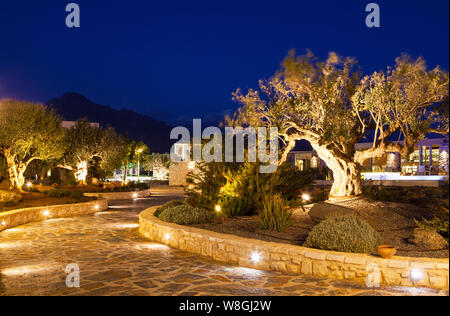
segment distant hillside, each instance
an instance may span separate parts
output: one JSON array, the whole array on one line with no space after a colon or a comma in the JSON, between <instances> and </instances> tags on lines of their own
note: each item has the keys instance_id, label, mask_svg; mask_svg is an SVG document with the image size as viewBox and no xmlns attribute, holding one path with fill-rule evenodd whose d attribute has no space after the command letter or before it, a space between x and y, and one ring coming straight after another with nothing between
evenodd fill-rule
<instances>
[{"instance_id":1,"label":"distant hillside","mask_svg":"<svg viewBox=\"0 0 450 316\"><path fill-rule=\"evenodd\" d=\"M164 123L156 120L148 116L137 113L127 109L116 110L111 107L97 104L91 101L82 95L75 93L66 93L58 98L50 99L46 104L53 108L65 120L73 121L85 117L94 122L99 122L102 127L110 125L120 134L127 135L132 139L139 141L140 139L147 144L152 152L169 152L171 144L169 136L171 127Z\"/></svg>"}]
</instances>

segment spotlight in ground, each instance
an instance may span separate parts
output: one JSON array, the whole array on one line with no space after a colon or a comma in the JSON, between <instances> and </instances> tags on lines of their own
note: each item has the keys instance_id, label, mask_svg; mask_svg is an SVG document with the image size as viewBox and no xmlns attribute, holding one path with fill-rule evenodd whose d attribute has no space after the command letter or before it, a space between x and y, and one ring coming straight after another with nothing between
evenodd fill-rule
<instances>
[{"instance_id":1,"label":"spotlight in ground","mask_svg":"<svg viewBox=\"0 0 450 316\"><path fill-rule=\"evenodd\" d=\"M44 210L43 213L44 216L47 217L51 214L50 213L49 210Z\"/></svg>"},{"instance_id":2,"label":"spotlight in ground","mask_svg":"<svg viewBox=\"0 0 450 316\"><path fill-rule=\"evenodd\" d=\"M255 251L251 253L251 261L254 263L259 263L261 259L261 256L259 252Z\"/></svg>"},{"instance_id":3,"label":"spotlight in ground","mask_svg":"<svg viewBox=\"0 0 450 316\"><path fill-rule=\"evenodd\" d=\"M220 205L216 205L215 208L216 212L221 212L221 206Z\"/></svg>"},{"instance_id":4,"label":"spotlight in ground","mask_svg":"<svg viewBox=\"0 0 450 316\"><path fill-rule=\"evenodd\" d=\"M5 226L6 224L5 220L4 222L3 220L1 223L1 226Z\"/></svg>"},{"instance_id":5,"label":"spotlight in ground","mask_svg":"<svg viewBox=\"0 0 450 316\"><path fill-rule=\"evenodd\" d=\"M138 194L137 193L133 193L133 197L135 200L138 196Z\"/></svg>"},{"instance_id":6,"label":"spotlight in ground","mask_svg":"<svg viewBox=\"0 0 450 316\"><path fill-rule=\"evenodd\" d=\"M168 240L171 238L171 235L168 233L165 234L165 239Z\"/></svg>"},{"instance_id":7,"label":"spotlight in ground","mask_svg":"<svg viewBox=\"0 0 450 316\"><path fill-rule=\"evenodd\" d=\"M421 270L417 269L411 269L410 273L410 277L413 282L416 282L422 280L423 276L423 274Z\"/></svg>"},{"instance_id":8,"label":"spotlight in ground","mask_svg":"<svg viewBox=\"0 0 450 316\"><path fill-rule=\"evenodd\" d=\"M310 196L309 195L305 193L305 194L302 195L302 199L305 201L309 201L310 200Z\"/></svg>"},{"instance_id":9,"label":"spotlight in ground","mask_svg":"<svg viewBox=\"0 0 450 316\"><path fill-rule=\"evenodd\" d=\"M99 205L95 205L94 208L95 210L99 210Z\"/></svg>"}]
</instances>

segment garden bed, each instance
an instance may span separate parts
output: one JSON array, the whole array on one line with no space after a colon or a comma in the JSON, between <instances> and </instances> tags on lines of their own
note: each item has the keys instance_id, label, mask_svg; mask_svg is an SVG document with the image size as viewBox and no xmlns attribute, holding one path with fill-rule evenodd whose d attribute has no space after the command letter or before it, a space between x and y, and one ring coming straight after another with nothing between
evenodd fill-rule
<instances>
[{"instance_id":1,"label":"garden bed","mask_svg":"<svg viewBox=\"0 0 450 316\"><path fill-rule=\"evenodd\" d=\"M95 200L97 199L94 197L72 197L68 196L60 197L51 197L44 193L34 192L28 192L22 194L22 200L16 203L0 203L0 213L6 211L34 207L40 207L44 206L57 205L77 203L85 202Z\"/></svg>"},{"instance_id":2,"label":"garden bed","mask_svg":"<svg viewBox=\"0 0 450 316\"><path fill-rule=\"evenodd\" d=\"M398 249L397 254L399 256L416 257L449 258L449 249L428 251L408 242L408 238L411 238L413 229L416 225L414 218L419 219L423 217L430 218L433 214L432 208L420 207L413 205L388 202L374 201L362 199L339 202L337 204L351 208L367 221L379 232L385 244L393 245ZM217 222L206 224L191 225L191 226L221 233L237 235L237 236L281 243L296 245L302 245L314 225L307 213L303 212L300 207L294 210L293 223L285 232L273 232L260 229L255 216L244 216L229 218L222 222Z\"/></svg>"}]
</instances>

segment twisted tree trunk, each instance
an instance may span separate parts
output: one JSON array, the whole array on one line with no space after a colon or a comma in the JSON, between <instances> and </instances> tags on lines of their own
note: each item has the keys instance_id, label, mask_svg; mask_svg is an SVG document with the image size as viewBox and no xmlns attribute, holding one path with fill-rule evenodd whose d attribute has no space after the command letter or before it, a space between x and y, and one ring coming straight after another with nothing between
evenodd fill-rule
<instances>
[{"instance_id":1,"label":"twisted tree trunk","mask_svg":"<svg viewBox=\"0 0 450 316\"><path fill-rule=\"evenodd\" d=\"M333 177L334 181L329 196L330 198L337 197L344 197L357 196L362 194L362 186L360 165L344 157L339 157L324 146L321 146L317 144L311 143L313 148L321 159L326 163L327 167L331 169L333 173Z\"/></svg>"}]
</instances>

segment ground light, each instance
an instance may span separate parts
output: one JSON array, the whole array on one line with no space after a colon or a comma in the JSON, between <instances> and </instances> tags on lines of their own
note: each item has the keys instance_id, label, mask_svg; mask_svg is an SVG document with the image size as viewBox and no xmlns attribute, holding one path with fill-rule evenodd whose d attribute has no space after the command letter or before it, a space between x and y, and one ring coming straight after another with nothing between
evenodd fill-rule
<instances>
[{"instance_id":1,"label":"ground light","mask_svg":"<svg viewBox=\"0 0 450 316\"><path fill-rule=\"evenodd\" d=\"M33 183L29 182L25 185L29 188L31 188L32 184Z\"/></svg>"},{"instance_id":2,"label":"ground light","mask_svg":"<svg viewBox=\"0 0 450 316\"><path fill-rule=\"evenodd\" d=\"M216 212L221 212L221 206L220 205L216 205L215 208Z\"/></svg>"},{"instance_id":3,"label":"ground light","mask_svg":"<svg viewBox=\"0 0 450 316\"><path fill-rule=\"evenodd\" d=\"M413 282L417 282L423 279L423 274L421 270L417 269L411 269L410 273L410 277Z\"/></svg>"},{"instance_id":4,"label":"ground light","mask_svg":"<svg viewBox=\"0 0 450 316\"><path fill-rule=\"evenodd\" d=\"M309 195L305 193L305 194L302 195L302 199L305 201L309 201L310 200L310 196Z\"/></svg>"},{"instance_id":5,"label":"ground light","mask_svg":"<svg viewBox=\"0 0 450 316\"><path fill-rule=\"evenodd\" d=\"M251 254L251 261L256 264L257 263L259 263L261 259L261 256L259 252L255 251L254 250Z\"/></svg>"},{"instance_id":6,"label":"ground light","mask_svg":"<svg viewBox=\"0 0 450 316\"><path fill-rule=\"evenodd\" d=\"M171 238L171 235L168 233L165 234L165 239L168 240Z\"/></svg>"},{"instance_id":7,"label":"ground light","mask_svg":"<svg viewBox=\"0 0 450 316\"><path fill-rule=\"evenodd\" d=\"M5 220L4 222L3 220L1 223L1 226L5 226L6 224Z\"/></svg>"},{"instance_id":8,"label":"ground light","mask_svg":"<svg viewBox=\"0 0 450 316\"><path fill-rule=\"evenodd\" d=\"M43 216L46 217L48 217L50 214L49 210L44 210L43 212Z\"/></svg>"},{"instance_id":9,"label":"ground light","mask_svg":"<svg viewBox=\"0 0 450 316\"><path fill-rule=\"evenodd\" d=\"M95 210L99 210L99 205L95 205L94 208Z\"/></svg>"},{"instance_id":10,"label":"ground light","mask_svg":"<svg viewBox=\"0 0 450 316\"><path fill-rule=\"evenodd\" d=\"M133 193L133 197L135 200L138 196L138 194L137 193Z\"/></svg>"}]
</instances>

